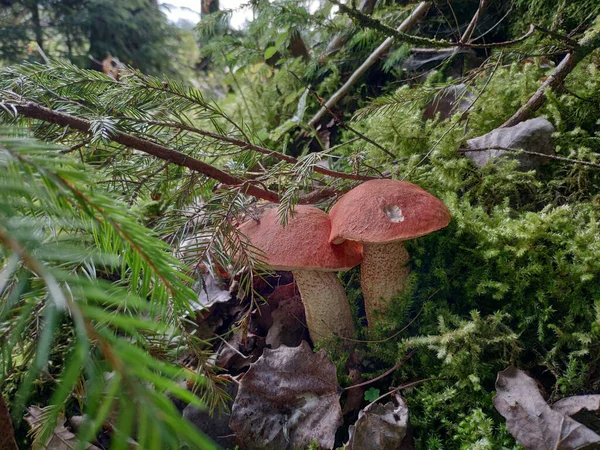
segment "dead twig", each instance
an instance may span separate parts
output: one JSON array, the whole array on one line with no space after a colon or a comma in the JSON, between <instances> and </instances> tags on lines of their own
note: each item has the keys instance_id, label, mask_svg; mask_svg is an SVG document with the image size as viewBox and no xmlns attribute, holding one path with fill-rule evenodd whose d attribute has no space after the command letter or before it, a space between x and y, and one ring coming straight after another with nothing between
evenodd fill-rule
<instances>
[{"instance_id":1,"label":"dead twig","mask_svg":"<svg viewBox=\"0 0 600 450\"><path fill-rule=\"evenodd\" d=\"M576 160L560 156L525 150L514 149L501 147L487 147L489 148L473 149L460 149L459 152L461 153L476 152L480 152L492 150L497 150L514 153L522 153L545 158L555 160L593 167L600 168L600 163L589 162L589 161Z\"/></svg>"},{"instance_id":2,"label":"dead twig","mask_svg":"<svg viewBox=\"0 0 600 450\"><path fill-rule=\"evenodd\" d=\"M416 320L422 312L425 305L425 302L419 311L414 318L410 320L408 324L398 331L392 335L384 339L376 340L363 340L348 338L337 335L336 336L341 339L352 342L361 343L382 343L390 341L410 327ZM438 288L427 300L431 299L436 293L440 291L441 288Z\"/></svg>"},{"instance_id":3,"label":"dead twig","mask_svg":"<svg viewBox=\"0 0 600 450\"><path fill-rule=\"evenodd\" d=\"M327 46L326 49L320 57L319 60L321 63L325 61L325 59L333 55L339 51L345 44L349 38L349 34L341 32L337 34ZM359 9L361 12L368 15L371 14L377 1L378 0L362 0ZM350 19L346 24L346 28L352 27L352 20Z\"/></svg>"},{"instance_id":4,"label":"dead twig","mask_svg":"<svg viewBox=\"0 0 600 450\"><path fill-rule=\"evenodd\" d=\"M380 375L372 379L365 382L350 386L343 389L344 390L348 390L372 384L387 376L396 370L405 363L413 357L417 350L413 350L402 360L396 363L392 368Z\"/></svg>"},{"instance_id":5,"label":"dead twig","mask_svg":"<svg viewBox=\"0 0 600 450\"><path fill-rule=\"evenodd\" d=\"M521 43L533 35L536 30L543 33L565 42L572 48L580 46L576 41L568 37L537 25L531 24L529 29L522 37L512 40L487 44L472 44L471 39L472 35L481 16L487 4L487 0L480 0L480 4L471 21L460 39L456 42L412 36L401 31L388 26L381 22L366 15L360 11L349 7L334 0L332 0L334 4L338 5L341 11L345 13L365 27L379 31L402 42L417 45L424 45L433 49L453 48L458 49L463 48L478 49L497 48L513 46ZM448 2L456 23L459 28L454 11L450 2ZM490 31L489 30L475 39L479 39Z\"/></svg>"},{"instance_id":6,"label":"dead twig","mask_svg":"<svg viewBox=\"0 0 600 450\"><path fill-rule=\"evenodd\" d=\"M546 90L557 90L563 83L568 74L576 67L579 62L600 46L600 17L597 17L595 23L590 31L577 43L577 47L571 50L563 59L550 75L526 103L510 118L499 128L511 127L531 118L532 114L540 108L545 102L546 98L545 94Z\"/></svg>"},{"instance_id":7,"label":"dead twig","mask_svg":"<svg viewBox=\"0 0 600 450\"><path fill-rule=\"evenodd\" d=\"M91 137L84 139L80 142L76 144L69 148L60 151L59 153L64 154L73 152L78 150L90 143L92 139L91 140Z\"/></svg>"},{"instance_id":8,"label":"dead twig","mask_svg":"<svg viewBox=\"0 0 600 450\"><path fill-rule=\"evenodd\" d=\"M538 25L531 25L536 30L549 35L550 36L556 39L561 40L567 43L570 47L574 48L578 48L579 47L579 43L569 37L545 28Z\"/></svg>"},{"instance_id":9,"label":"dead twig","mask_svg":"<svg viewBox=\"0 0 600 450\"><path fill-rule=\"evenodd\" d=\"M170 163L168 160L164 164L141 179L133 190L131 194L129 202L128 201L129 206L132 206L139 193L144 185L153 177L157 175L165 169L167 168Z\"/></svg>"},{"instance_id":10,"label":"dead twig","mask_svg":"<svg viewBox=\"0 0 600 450\"><path fill-rule=\"evenodd\" d=\"M461 37L459 45L463 46L469 43L472 37L474 31L481 16L487 5L487 0L480 0L479 6L472 18L467 28Z\"/></svg>"},{"instance_id":11,"label":"dead twig","mask_svg":"<svg viewBox=\"0 0 600 450\"><path fill-rule=\"evenodd\" d=\"M383 54L387 51L394 41L394 37L388 37L383 43L374 50L371 54L351 76L342 87L327 100L323 106L308 123L310 126L314 127L318 121L344 97L351 89L354 85L370 67L378 61ZM409 16L398 28L399 31L404 32L408 30L424 16L430 7L431 2L421 2Z\"/></svg>"},{"instance_id":12,"label":"dead twig","mask_svg":"<svg viewBox=\"0 0 600 450\"><path fill-rule=\"evenodd\" d=\"M403 390L409 389L418 385L425 382L431 381L446 380L446 377L433 377L431 378L427 378L408 383L405 384L393 389L390 391L382 395L367 405L363 410L365 410L380 400L396 392Z\"/></svg>"},{"instance_id":13,"label":"dead twig","mask_svg":"<svg viewBox=\"0 0 600 450\"><path fill-rule=\"evenodd\" d=\"M174 122L151 121L129 117L120 117L120 119L130 121L171 128L175 128L187 131L219 141L227 143L240 148L240 151L250 150L258 152L292 164L298 163L298 159L288 155L253 144L243 140L222 135L217 133L183 124ZM317 166L315 166L314 171L321 174L335 178L349 179L361 181L367 181L376 177L366 176L335 171Z\"/></svg>"},{"instance_id":14,"label":"dead twig","mask_svg":"<svg viewBox=\"0 0 600 450\"><path fill-rule=\"evenodd\" d=\"M498 48L512 46L516 45L523 42L533 35L536 30L536 26L531 23L529 31L519 38L513 40L494 43L486 44L470 44L472 43L461 44L461 48L462 47L473 49L477 49Z\"/></svg>"},{"instance_id":15,"label":"dead twig","mask_svg":"<svg viewBox=\"0 0 600 450\"><path fill-rule=\"evenodd\" d=\"M392 152L367 136L361 133L348 125L337 115L331 110L317 92L313 90L310 86L306 86L300 78L293 72L289 71L300 83L302 83L317 100L322 107L326 109L326 110L341 127L357 135L361 139L371 144L385 153L394 159L395 155Z\"/></svg>"},{"instance_id":16,"label":"dead twig","mask_svg":"<svg viewBox=\"0 0 600 450\"><path fill-rule=\"evenodd\" d=\"M433 145L430 149L417 164L404 175L402 179L403 181L418 167L426 160L437 147L441 142L460 122L455 122L452 126L447 129L442 135ZM502 59L502 53L498 56L498 60L490 75L488 79L477 96L469 106L463 113L464 116L468 111L472 109L477 102L485 91L499 66Z\"/></svg>"},{"instance_id":17,"label":"dead twig","mask_svg":"<svg viewBox=\"0 0 600 450\"><path fill-rule=\"evenodd\" d=\"M237 186L243 185L246 181L221 170L198 159L151 141L118 131L109 136L112 141L128 147L133 148L153 156L177 165L182 166L203 174L224 184ZM63 126L67 126L85 133L91 133L91 123L87 120L68 114L50 109L31 101L22 101L15 104L18 113L24 117L35 119ZM247 194L273 202L279 202L279 196L274 192L257 187L248 183L245 190Z\"/></svg>"}]
</instances>

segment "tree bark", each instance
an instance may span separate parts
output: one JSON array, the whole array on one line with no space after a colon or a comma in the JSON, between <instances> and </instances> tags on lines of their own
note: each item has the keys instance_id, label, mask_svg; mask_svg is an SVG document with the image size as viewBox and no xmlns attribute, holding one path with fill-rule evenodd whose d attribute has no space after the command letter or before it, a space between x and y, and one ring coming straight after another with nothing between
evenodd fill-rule
<instances>
[{"instance_id":1,"label":"tree bark","mask_svg":"<svg viewBox=\"0 0 600 450\"><path fill-rule=\"evenodd\" d=\"M5 399L0 391L0 450L19 450L15 440L13 427L9 411L7 406L4 400Z\"/></svg>"}]
</instances>

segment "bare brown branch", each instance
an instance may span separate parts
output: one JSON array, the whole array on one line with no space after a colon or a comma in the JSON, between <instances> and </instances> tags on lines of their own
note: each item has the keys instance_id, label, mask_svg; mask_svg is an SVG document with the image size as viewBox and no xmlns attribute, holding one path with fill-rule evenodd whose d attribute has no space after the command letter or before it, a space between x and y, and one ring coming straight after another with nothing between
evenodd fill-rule
<instances>
[{"instance_id":1,"label":"bare brown branch","mask_svg":"<svg viewBox=\"0 0 600 450\"><path fill-rule=\"evenodd\" d=\"M568 53L552 73L528 101L509 119L499 128L511 127L531 118L532 114L540 108L545 103L545 91L548 89L556 89L561 85L566 77L576 66L579 61L572 53Z\"/></svg>"},{"instance_id":2,"label":"bare brown branch","mask_svg":"<svg viewBox=\"0 0 600 450\"><path fill-rule=\"evenodd\" d=\"M200 160L151 141L118 131L111 136L111 140L180 166L186 167L216 180L224 184L236 186L245 185L245 193L252 196L274 202L278 202L279 198L276 193L250 184L244 180L221 170ZM33 102L27 101L16 105L17 112L22 116L72 128L88 134L91 129L90 121L64 113L55 111Z\"/></svg>"},{"instance_id":3,"label":"bare brown branch","mask_svg":"<svg viewBox=\"0 0 600 450\"><path fill-rule=\"evenodd\" d=\"M544 103L546 98L545 93L547 89L555 90L559 88L563 83L568 74L576 67L579 62L600 46L600 17L597 17L592 29L578 42L578 46L569 52L540 87L526 103L509 119L500 128L511 127L531 118L532 114L540 108Z\"/></svg>"},{"instance_id":4,"label":"bare brown branch","mask_svg":"<svg viewBox=\"0 0 600 450\"><path fill-rule=\"evenodd\" d=\"M128 117L123 119L154 125L175 128L195 133L221 142L225 142L238 147L244 150L250 150L258 152L292 164L298 163L298 159L291 156L250 143L246 141L226 136L206 130L199 129L194 127L179 123L171 122L149 121L141 119L130 118ZM375 178L371 177L330 170L319 166L315 166L314 171L334 178L351 179L351 180L366 181Z\"/></svg>"},{"instance_id":5,"label":"bare brown branch","mask_svg":"<svg viewBox=\"0 0 600 450\"><path fill-rule=\"evenodd\" d=\"M328 110L332 109L351 89L354 85L371 66L377 62L382 55L387 51L394 41L394 37L388 37L381 45L377 47L363 63L350 77L342 87L335 93L331 97L317 113L311 119L308 123L311 126L315 126L320 119L327 114ZM404 20L397 30L402 32L406 32L426 14L429 9L431 2L419 2L419 4L405 21Z\"/></svg>"},{"instance_id":6,"label":"bare brown branch","mask_svg":"<svg viewBox=\"0 0 600 450\"><path fill-rule=\"evenodd\" d=\"M488 147L490 148L472 149L460 149L459 153L480 152L492 150L496 150L514 153L522 153L526 154L540 157L548 159L566 162L579 165L583 165L598 168L600 168L600 163L596 163L588 161L577 160L560 156L538 152L501 147Z\"/></svg>"}]
</instances>

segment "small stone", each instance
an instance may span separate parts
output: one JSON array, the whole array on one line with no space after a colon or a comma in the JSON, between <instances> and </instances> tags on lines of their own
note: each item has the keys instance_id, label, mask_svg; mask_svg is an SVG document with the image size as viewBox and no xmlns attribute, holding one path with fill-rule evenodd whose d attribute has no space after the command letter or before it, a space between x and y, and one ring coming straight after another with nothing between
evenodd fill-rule
<instances>
[{"instance_id":1,"label":"small stone","mask_svg":"<svg viewBox=\"0 0 600 450\"><path fill-rule=\"evenodd\" d=\"M511 127L496 129L485 135L468 140L467 145L468 150L475 150L465 152L465 156L471 159L477 166L481 167L501 155L516 158L519 162L519 169L524 171L535 170L548 161L548 158L523 153L519 154L502 150L502 149L523 150L550 155L554 154L554 146L552 135L556 128L546 119L541 117L528 120Z\"/></svg>"}]
</instances>

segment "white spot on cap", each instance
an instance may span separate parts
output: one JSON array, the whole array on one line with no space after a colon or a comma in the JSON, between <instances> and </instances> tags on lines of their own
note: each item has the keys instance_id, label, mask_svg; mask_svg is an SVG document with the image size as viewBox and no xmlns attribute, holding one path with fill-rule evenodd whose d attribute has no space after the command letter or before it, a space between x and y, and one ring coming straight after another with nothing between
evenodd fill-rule
<instances>
[{"instance_id":1,"label":"white spot on cap","mask_svg":"<svg viewBox=\"0 0 600 450\"><path fill-rule=\"evenodd\" d=\"M384 205L382 209L388 219L392 222L396 223L403 222L405 218L403 215L401 208L400 208L396 205Z\"/></svg>"}]
</instances>

